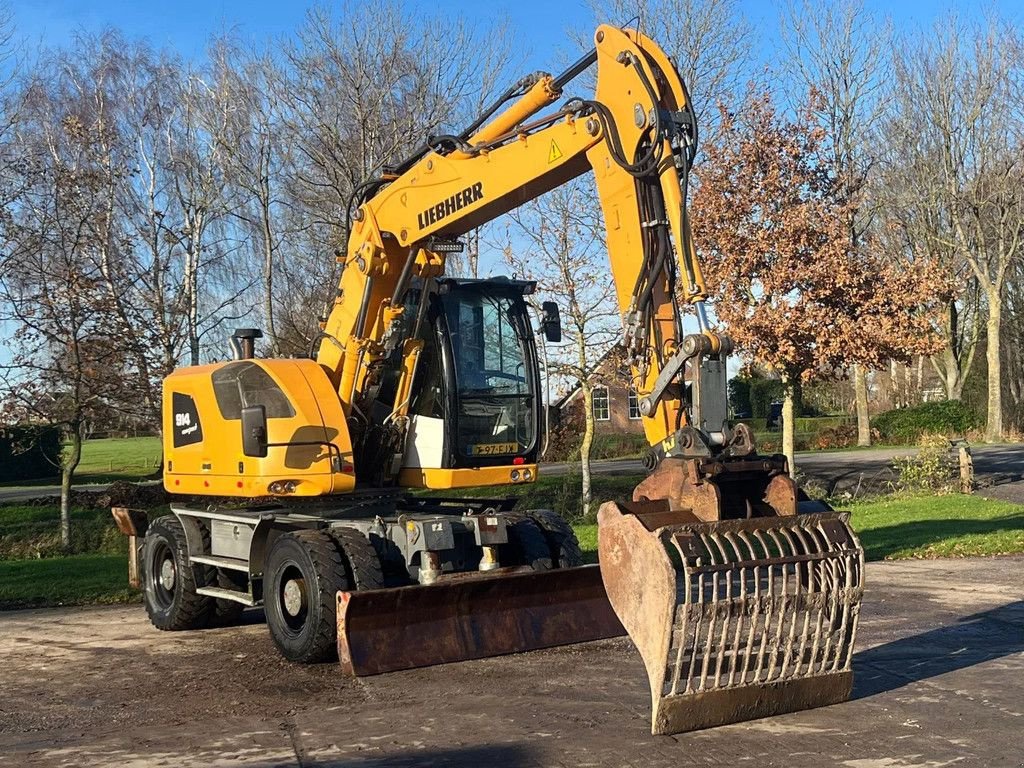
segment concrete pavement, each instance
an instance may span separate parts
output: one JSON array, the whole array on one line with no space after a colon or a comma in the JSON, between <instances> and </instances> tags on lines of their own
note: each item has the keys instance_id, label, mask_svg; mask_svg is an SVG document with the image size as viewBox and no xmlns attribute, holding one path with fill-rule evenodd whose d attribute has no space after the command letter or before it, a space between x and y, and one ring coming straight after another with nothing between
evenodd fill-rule
<instances>
[{"instance_id":1,"label":"concrete pavement","mask_svg":"<svg viewBox=\"0 0 1024 768\"><path fill-rule=\"evenodd\" d=\"M262 624L193 633L160 633L150 627L140 606L0 613L0 766L256 766L345 766L364 768L416 766L724 766L890 768L952 766L1024 767L1024 557L870 563L855 663L854 700L840 705L672 737L652 737L649 732L649 699L643 666L628 640L617 640L354 680L342 677L334 665L295 667L278 658Z\"/></svg>"}]
</instances>

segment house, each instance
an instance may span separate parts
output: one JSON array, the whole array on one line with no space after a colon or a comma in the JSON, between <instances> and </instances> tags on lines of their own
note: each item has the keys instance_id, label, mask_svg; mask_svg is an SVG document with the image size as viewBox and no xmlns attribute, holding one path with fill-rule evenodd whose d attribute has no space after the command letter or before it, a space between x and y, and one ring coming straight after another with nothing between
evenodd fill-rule
<instances>
[{"instance_id":1,"label":"house","mask_svg":"<svg viewBox=\"0 0 1024 768\"><path fill-rule=\"evenodd\" d=\"M635 434L642 435L644 431L636 393L630 385L628 370L622 360L621 349L615 345L596 364L593 376L593 408L595 419L595 434L600 435L620 435ZM582 402L582 391L578 383L551 406L556 420L577 402Z\"/></svg>"}]
</instances>

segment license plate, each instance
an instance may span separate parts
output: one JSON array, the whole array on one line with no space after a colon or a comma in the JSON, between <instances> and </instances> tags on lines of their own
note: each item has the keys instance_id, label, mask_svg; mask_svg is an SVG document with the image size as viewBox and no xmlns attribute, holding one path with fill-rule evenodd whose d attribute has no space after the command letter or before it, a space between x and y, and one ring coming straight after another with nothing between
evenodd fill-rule
<instances>
[{"instance_id":1,"label":"license plate","mask_svg":"<svg viewBox=\"0 0 1024 768\"><path fill-rule=\"evenodd\" d=\"M516 453L518 449L518 443L492 443L490 444L476 444L470 446L470 455L479 456L496 455Z\"/></svg>"}]
</instances>

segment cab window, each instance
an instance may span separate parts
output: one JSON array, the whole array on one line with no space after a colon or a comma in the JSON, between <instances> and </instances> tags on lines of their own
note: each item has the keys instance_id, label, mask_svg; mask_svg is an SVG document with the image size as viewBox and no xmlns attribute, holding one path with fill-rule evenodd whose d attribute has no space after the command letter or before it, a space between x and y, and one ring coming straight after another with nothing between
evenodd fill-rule
<instances>
[{"instance_id":1,"label":"cab window","mask_svg":"<svg viewBox=\"0 0 1024 768\"><path fill-rule=\"evenodd\" d=\"M264 369L256 363L249 361L241 361L223 367L214 372L211 377L217 404L223 418L227 420L240 420L242 408L257 405L263 405L268 419L275 418L290 418L295 416L295 411L285 394Z\"/></svg>"}]
</instances>

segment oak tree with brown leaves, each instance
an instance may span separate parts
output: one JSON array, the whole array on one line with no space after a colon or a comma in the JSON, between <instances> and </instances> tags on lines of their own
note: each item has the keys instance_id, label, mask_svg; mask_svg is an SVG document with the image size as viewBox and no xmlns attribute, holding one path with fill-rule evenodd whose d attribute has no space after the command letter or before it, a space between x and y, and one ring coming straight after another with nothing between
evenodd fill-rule
<instances>
[{"instance_id":1,"label":"oak tree with brown leaves","mask_svg":"<svg viewBox=\"0 0 1024 768\"><path fill-rule=\"evenodd\" d=\"M838 377L854 362L870 367L935 350L937 339L933 312L947 288L929 263L908 264L898 269L873 250L869 236L854 250L849 233L850 208L859 202L843 196L825 152L823 131L814 125L808 108L791 121L779 115L769 94L750 94L739 115L723 113L721 138L706 148L708 160L700 169L692 207L694 237L704 259L717 317L743 354L776 373L785 385L783 449L793 467L794 429L794 390L797 384L819 377Z\"/></svg>"}]
</instances>

